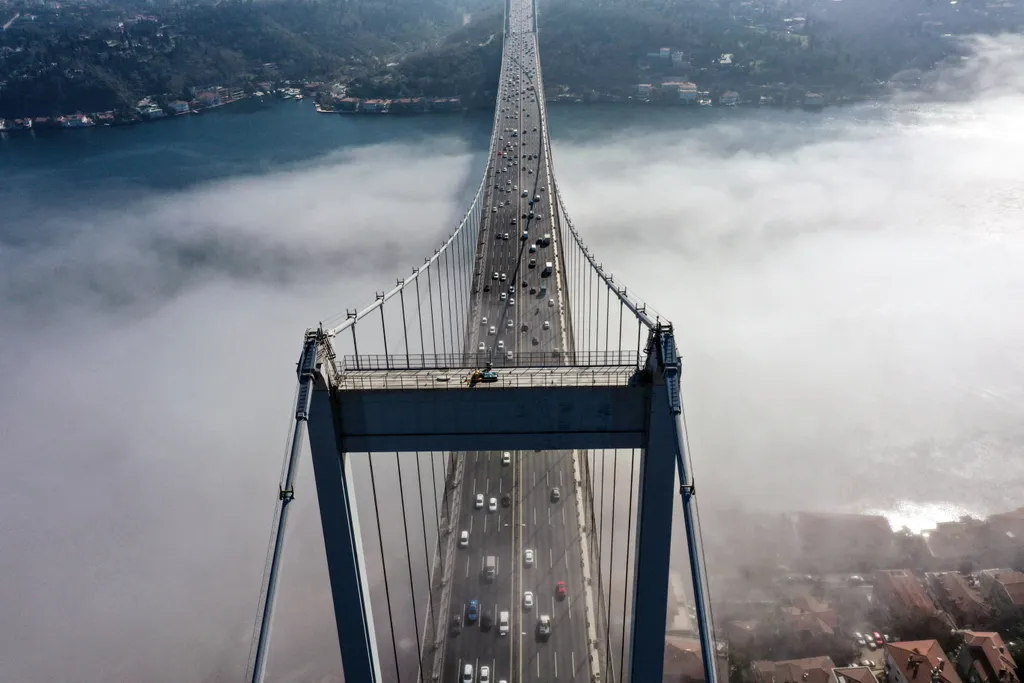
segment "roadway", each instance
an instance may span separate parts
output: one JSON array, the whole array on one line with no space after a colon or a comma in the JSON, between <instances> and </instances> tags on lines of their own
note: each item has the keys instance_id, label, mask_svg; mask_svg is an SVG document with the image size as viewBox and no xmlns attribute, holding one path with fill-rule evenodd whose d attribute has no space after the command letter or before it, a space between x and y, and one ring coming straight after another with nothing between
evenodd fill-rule
<instances>
[{"instance_id":1,"label":"roadway","mask_svg":"<svg viewBox=\"0 0 1024 683\"><path fill-rule=\"evenodd\" d=\"M489 666L491 683L590 680L583 602L584 589L571 453L511 451L506 465L500 452L467 452L463 475L456 535L467 530L470 542L456 553L449 610L443 681L461 681L464 664L473 665L473 683L480 681L480 667ZM497 130L487 169L486 190L469 329L470 349L513 363L519 352L565 351L563 295L558 283L562 265L555 256L557 239L551 181L542 143L540 68L530 0L512 0L509 9L496 115ZM537 627L541 615L550 615L553 630L547 639L539 637ZM497 576L489 582L483 572L486 556L497 558ZM510 634L500 635L498 622L500 611L510 612ZM466 619L470 600L478 600L480 616L475 620ZM565 581L565 599L556 597L556 584ZM533 593L534 607L524 608L524 593ZM526 566L525 550L533 550L533 566ZM545 276L545 263L553 262L555 272ZM551 500L554 487L560 490L560 501ZM483 506L477 509L477 494L483 495ZM493 497L497 510L489 509ZM484 629L483 619L493 622Z\"/></svg>"}]
</instances>

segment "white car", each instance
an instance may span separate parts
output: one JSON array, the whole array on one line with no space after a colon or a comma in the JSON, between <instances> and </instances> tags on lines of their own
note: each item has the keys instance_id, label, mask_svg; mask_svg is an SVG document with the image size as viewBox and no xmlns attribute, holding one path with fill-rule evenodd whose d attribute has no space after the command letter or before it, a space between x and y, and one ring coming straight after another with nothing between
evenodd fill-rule
<instances>
[{"instance_id":1,"label":"white car","mask_svg":"<svg viewBox=\"0 0 1024 683\"><path fill-rule=\"evenodd\" d=\"M490 670L489 666L481 666L479 672L479 683L490 683Z\"/></svg>"},{"instance_id":2,"label":"white car","mask_svg":"<svg viewBox=\"0 0 1024 683\"><path fill-rule=\"evenodd\" d=\"M490 326L488 331L489 335L493 335L496 333L496 329L495 326Z\"/></svg>"},{"instance_id":3,"label":"white car","mask_svg":"<svg viewBox=\"0 0 1024 683\"><path fill-rule=\"evenodd\" d=\"M488 319L485 315L482 319L482 323L480 323L484 326L486 326L488 322Z\"/></svg>"},{"instance_id":4,"label":"white car","mask_svg":"<svg viewBox=\"0 0 1024 683\"><path fill-rule=\"evenodd\" d=\"M505 345L503 340L501 340L500 342L499 340L497 347L499 350L503 350L505 349Z\"/></svg>"},{"instance_id":5,"label":"white car","mask_svg":"<svg viewBox=\"0 0 1024 683\"><path fill-rule=\"evenodd\" d=\"M524 609L532 609L534 602L534 597L532 592L526 590L523 597L523 605Z\"/></svg>"},{"instance_id":6,"label":"white car","mask_svg":"<svg viewBox=\"0 0 1024 683\"><path fill-rule=\"evenodd\" d=\"M534 560L534 551L531 549L526 549L524 552L524 562L527 567L533 566Z\"/></svg>"},{"instance_id":7,"label":"white car","mask_svg":"<svg viewBox=\"0 0 1024 683\"><path fill-rule=\"evenodd\" d=\"M477 493L475 499L475 508L478 509L482 508L484 504L484 498L483 494Z\"/></svg>"},{"instance_id":8,"label":"white car","mask_svg":"<svg viewBox=\"0 0 1024 683\"><path fill-rule=\"evenodd\" d=\"M469 543L469 533L467 530L463 530L460 535L460 539L459 543L460 547L468 547Z\"/></svg>"},{"instance_id":9,"label":"white car","mask_svg":"<svg viewBox=\"0 0 1024 683\"><path fill-rule=\"evenodd\" d=\"M486 351L486 346L484 342L480 342L478 346L478 351L481 352Z\"/></svg>"},{"instance_id":10,"label":"white car","mask_svg":"<svg viewBox=\"0 0 1024 683\"><path fill-rule=\"evenodd\" d=\"M494 272L493 274L492 272L492 280L498 280L499 276L499 274L498 272Z\"/></svg>"},{"instance_id":11,"label":"white car","mask_svg":"<svg viewBox=\"0 0 1024 683\"><path fill-rule=\"evenodd\" d=\"M549 298L548 301L548 307L554 307L554 300L551 298Z\"/></svg>"},{"instance_id":12,"label":"white car","mask_svg":"<svg viewBox=\"0 0 1024 683\"><path fill-rule=\"evenodd\" d=\"M490 497L488 505L488 509L491 513L497 511L498 504L496 497Z\"/></svg>"},{"instance_id":13,"label":"white car","mask_svg":"<svg viewBox=\"0 0 1024 683\"><path fill-rule=\"evenodd\" d=\"M500 276L500 281L502 282L506 282L507 280L507 274L505 273L501 273Z\"/></svg>"},{"instance_id":14,"label":"white car","mask_svg":"<svg viewBox=\"0 0 1024 683\"><path fill-rule=\"evenodd\" d=\"M514 324L513 321L514 320L509 319L507 322L507 328L512 328Z\"/></svg>"},{"instance_id":15,"label":"white car","mask_svg":"<svg viewBox=\"0 0 1024 683\"><path fill-rule=\"evenodd\" d=\"M510 306L514 306L515 304L515 299L510 297L508 301L508 305Z\"/></svg>"},{"instance_id":16,"label":"white car","mask_svg":"<svg viewBox=\"0 0 1024 683\"><path fill-rule=\"evenodd\" d=\"M492 213L496 213L497 211L497 207L495 206L496 207L492 207Z\"/></svg>"},{"instance_id":17,"label":"white car","mask_svg":"<svg viewBox=\"0 0 1024 683\"><path fill-rule=\"evenodd\" d=\"M500 295L500 300L502 301L506 301L507 299L507 293L503 292Z\"/></svg>"},{"instance_id":18,"label":"white car","mask_svg":"<svg viewBox=\"0 0 1024 683\"><path fill-rule=\"evenodd\" d=\"M546 330L550 329L550 322L546 320L542 323L542 329Z\"/></svg>"},{"instance_id":19,"label":"white car","mask_svg":"<svg viewBox=\"0 0 1024 683\"><path fill-rule=\"evenodd\" d=\"M502 459L502 465L511 465L511 456L510 452L506 451L507 452L503 452Z\"/></svg>"},{"instance_id":20,"label":"white car","mask_svg":"<svg viewBox=\"0 0 1024 683\"><path fill-rule=\"evenodd\" d=\"M514 356L512 351L507 351L506 355L506 359L509 360L513 360Z\"/></svg>"}]
</instances>

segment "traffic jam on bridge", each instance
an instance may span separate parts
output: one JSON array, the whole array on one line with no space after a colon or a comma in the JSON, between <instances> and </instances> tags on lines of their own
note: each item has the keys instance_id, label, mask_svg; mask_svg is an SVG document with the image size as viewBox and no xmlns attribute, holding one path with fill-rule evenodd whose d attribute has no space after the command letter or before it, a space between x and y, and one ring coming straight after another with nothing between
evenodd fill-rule
<instances>
[{"instance_id":1,"label":"traffic jam on bridge","mask_svg":"<svg viewBox=\"0 0 1024 683\"><path fill-rule=\"evenodd\" d=\"M502 683L508 681L591 680L584 613L584 587L578 511L570 452L505 451L467 453L457 520L458 555L450 600L443 680L471 683ZM562 294L559 278L554 200L545 146L541 77L532 3L513 1L508 14L492 149L485 179L484 220L477 252L483 267L470 308L477 325L470 331L476 351L500 365L515 361L519 353L556 352L565 349ZM474 375L476 381L493 381L497 375L490 367Z\"/></svg>"}]
</instances>

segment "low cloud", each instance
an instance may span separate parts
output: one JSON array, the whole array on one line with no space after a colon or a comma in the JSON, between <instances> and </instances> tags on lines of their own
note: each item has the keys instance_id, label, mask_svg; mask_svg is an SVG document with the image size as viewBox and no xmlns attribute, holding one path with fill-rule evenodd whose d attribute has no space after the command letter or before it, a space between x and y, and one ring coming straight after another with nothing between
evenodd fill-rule
<instances>
[{"instance_id":1,"label":"low cloud","mask_svg":"<svg viewBox=\"0 0 1024 683\"><path fill-rule=\"evenodd\" d=\"M616 136L555 146L561 188L576 224L618 278L675 323L684 356L684 382L693 452L705 505L739 505L756 508L893 509L898 501L951 501L962 510L989 512L1019 505L1024 476L1022 361L1024 323L1018 314L1024 281L1019 265L1024 254L1022 173L1024 96L1008 94L1021 77L1022 40L979 39L970 72L987 86L968 104L863 106L821 114L736 112L689 131Z\"/></svg>"}]
</instances>

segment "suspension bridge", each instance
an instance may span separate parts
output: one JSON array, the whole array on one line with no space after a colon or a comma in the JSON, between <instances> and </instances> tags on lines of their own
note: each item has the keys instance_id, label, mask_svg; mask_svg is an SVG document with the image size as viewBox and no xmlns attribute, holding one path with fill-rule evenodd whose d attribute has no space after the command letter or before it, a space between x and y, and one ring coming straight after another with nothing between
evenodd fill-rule
<instances>
[{"instance_id":1,"label":"suspension bridge","mask_svg":"<svg viewBox=\"0 0 1024 683\"><path fill-rule=\"evenodd\" d=\"M503 53L488 161L479 187L462 221L433 254L368 306L306 331L297 370L294 422L285 459L247 673L251 683L263 681L286 526L297 468L307 443L313 465L343 671L348 683L413 682L662 681L674 505L679 495L705 681L717 683L714 634L680 389L680 363L672 325L614 279L580 238L558 190L550 149L534 1L506 0Z\"/></svg>"}]
</instances>

